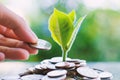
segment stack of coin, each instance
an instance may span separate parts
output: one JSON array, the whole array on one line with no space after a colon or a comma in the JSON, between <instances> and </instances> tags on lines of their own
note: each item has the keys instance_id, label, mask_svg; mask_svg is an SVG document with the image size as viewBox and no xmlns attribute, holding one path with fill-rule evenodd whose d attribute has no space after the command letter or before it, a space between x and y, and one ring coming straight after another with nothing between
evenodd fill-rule
<instances>
[{"instance_id":1,"label":"stack of coin","mask_svg":"<svg viewBox=\"0 0 120 80\"><path fill-rule=\"evenodd\" d=\"M60 63L56 63L55 66L57 69L63 69L67 70L67 76L72 77L74 77L76 74L75 68L75 64L74 63L66 62L58 62Z\"/></svg>"},{"instance_id":2,"label":"stack of coin","mask_svg":"<svg viewBox=\"0 0 120 80\"><path fill-rule=\"evenodd\" d=\"M61 69L70 69L75 67L75 64L74 63L64 62L58 62L60 63L56 63L55 66L56 68Z\"/></svg>"},{"instance_id":3,"label":"stack of coin","mask_svg":"<svg viewBox=\"0 0 120 80\"><path fill-rule=\"evenodd\" d=\"M111 80L113 76L112 75L111 73L103 71L104 70L95 69L88 67L86 62L85 60L75 59L67 58L65 63L64 61L63 63L62 58L62 57L52 57L54 58L44 60L39 63L39 64L34 66L27 69L26 72L20 74L16 76L7 76L7 77L5 76L0 79L3 80ZM51 44L48 42L44 40L40 39L37 40L39 41L35 44L30 44L30 46L34 48L47 50L51 49Z\"/></svg>"},{"instance_id":4,"label":"stack of coin","mask_svg":"<svg viewBox=\"0 0 120 80\"><path fill-rule=\"evenodd\" d=\"M62 57L52 57L54 58L44 60L39 63L39 64L27 69L28 70L24 73L21 74L23 75L20 74L21 77L24 78L24 76L29 76L33 74L34 75L38 75L43 77L40 77L40 80L111 80L113 76L112 75L111 73L107 72L106 72L102 70L91 68L88 66L87 65L86 61L84 60L76 59L72 59L68 58L66 62L62 62Z\"/></svg>"},{"instance_id":5,"label":"stack of coin","mask_svg":"<svg viewBox=\"0 0 120 80\"><path fill-rule=\"evenodd\" d=\"M87 65L85 60L75 59L70 59L72 60L67 60L67 62L69 62L74 63L76 68L80 67L85 66Z\"/></svg>"},{"instance_id":6,"label":"stack of coin","mask_svg":"<svg viewBox=\"0 0 120 80\"><path fill-rule=\"evenodd\" d=\"M57 69L55 67L55 65L51 64L38 64L40 65L36 65L35 68L34 73L37 74L43 74L44 75L48 73L49 71Z\"/></svg>"}]
</instances>

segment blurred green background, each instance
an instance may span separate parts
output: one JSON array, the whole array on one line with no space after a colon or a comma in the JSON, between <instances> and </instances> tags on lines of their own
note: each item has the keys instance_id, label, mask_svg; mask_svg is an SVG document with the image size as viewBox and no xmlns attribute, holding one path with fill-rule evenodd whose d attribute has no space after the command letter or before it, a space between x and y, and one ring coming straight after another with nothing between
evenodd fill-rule
<instances>
[{"instance_id":1,"label":"blurred green background","mask_svg":"<svg viewBox=\"0 0 120 80\"><path fill-rule=\"evenodd\" d=\"M44 39L48 41L52 44L52 49L48 51L43 50L39 50L39 54L37 55L31 55L28 61L40 61L44 59L50 58L56 56L61 56L61 49L58 44L55 43L52 39L50 33L48 29L48 21L49 17L53 11L54 8L56 8L67 13L71 11L73 9L75 10L77 14L77 18L78 18L87 14L87 16L83 23L82 24L81 29L80 29L76 39L68 55L70 58L74 58L85 59L88 61L120 61L120 1L118 0L99 0L101 1L95 0L0 0L0 2L7 6L10 9L25 19L39 38Z\"/></svg>"}]
</instances>

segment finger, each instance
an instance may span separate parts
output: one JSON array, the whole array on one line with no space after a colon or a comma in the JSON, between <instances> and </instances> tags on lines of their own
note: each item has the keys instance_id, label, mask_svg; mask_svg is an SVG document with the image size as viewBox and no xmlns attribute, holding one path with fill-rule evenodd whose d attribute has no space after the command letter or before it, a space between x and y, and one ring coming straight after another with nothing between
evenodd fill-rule
<instances>
[{"instance_id":1,"label":"finger","mask_svg":"<svg viewBox=\"0 0 120 80\"><path fill-rule=\"evenodd\" d=\"M5 46L17 48L22 48L28 50L26 51L30 51L28 52L32 54L37 54L38 52L38 50L29 46L27 42L26 44L25 42L14 39L4 37L3 35L0 35L0 44L1 46Z\"/></svg>"},{"instance_id":2,"label":"finger","mask_svg":"<svg viewBox=\"0 0 120 80\"><path fill-rule=\"evenodd\" d=\"M7 28L1 25L0 26L0 34L1 34L5 33Z\"/></svg>"},{"instance_id":3,"label":"finger","mask_svg":"<svg viewBox=\"0 0 120 80\"><path fill-rule=\"evenodd\" d=\"M12 29L7 28L1 25L0 26L0 34L4 35L5 36L10 38L19 39L15 34Z\"/></svg>"},{"instance_id":4,"label":"finger","mask_svg":"<svg viewBox=\"0 0 120 80\"><path fill-rule=\"evenodd\" d=\"M0 3L0 24L2 24L2 25L7 27L13 30L18 37L20 37L20 39L26 42L35 43L37 42L37 37L36 36L29 27L23 19L8 9L2 5Z\"/></svg>"},{"instance_id":5,"label":"finger","mask_svg":"<svg viewBox=\"0 0 120 80\"><path fill-rule=\"evenodd\" d=\"M3 61L5 59L5 55L1 52L0 53L0 61Z\"/></svg>"},{"instance_id":6,"label":"finger","mask_svg":"<svg viewBox=\"0 0 120 80\"><path fill-rule=\"evenodd\" d=\"M25 60L29 58L29 54L27 50L18 48L11 48L3 46L0 46L0 52L3 52L5 56L6 59L19 60Z\"/></svg>"}]
</instances>

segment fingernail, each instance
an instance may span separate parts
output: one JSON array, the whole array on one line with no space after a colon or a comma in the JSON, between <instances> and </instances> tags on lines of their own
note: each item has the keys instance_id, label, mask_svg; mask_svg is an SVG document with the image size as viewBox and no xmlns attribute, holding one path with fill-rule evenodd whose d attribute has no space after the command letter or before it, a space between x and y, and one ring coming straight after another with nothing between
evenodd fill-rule
<instances>
[{"instance_id":1,"label":"fingernail","mask_svg":"<svg viewBox=\"0 0 120 80\"><path fill-rule=\"evenodd\" d=\"M34 32L32 30L32 33L36 40L38 39L38 38Z\"/></svg>"},{"instance_id":2,"label":"fingernail","mask_svg":"<svg viewBox=\"0 0 120 80\"><path fill-rule=\"evenodd\" d=\"M32 43L37 43L38 38L34 32L29 28L29 33L30 35L31 33L29 42Z\"/></svg>"},{"instance_id":3,"label":"fingernail","mask_svg":"<svg viewBox=\"0 0 120 80\"><path fill-rule=\"evenodd\" d=\"M30 54L32 55L34 55L38 54L38 50L36 50L32 53Z\"/></svg>"}]
</instances>

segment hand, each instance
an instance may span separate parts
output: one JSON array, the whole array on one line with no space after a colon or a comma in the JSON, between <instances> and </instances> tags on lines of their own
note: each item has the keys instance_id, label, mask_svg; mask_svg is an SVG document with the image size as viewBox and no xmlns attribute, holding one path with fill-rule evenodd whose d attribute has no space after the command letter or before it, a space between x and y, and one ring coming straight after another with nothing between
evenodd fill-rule
<instances>
[{"instance_id":1,"label":"hand","mask_svg":"<svg viewBox=\"0 0 120 80\"><path fill-rule=\"evenodd\" d=\"M6 59L19 60L23 60L28 59L29 55L29 53L35 54L39 51L37 50L32 48L27 44L30 43L36 43L38 38L36 36L32 31L30 28L23 19L5 7L1 4L0 5L0 61Z\"/></svg>"}]
</instances>

